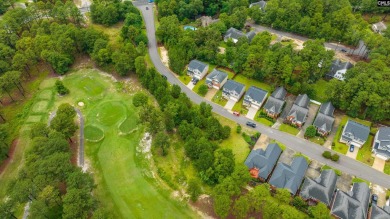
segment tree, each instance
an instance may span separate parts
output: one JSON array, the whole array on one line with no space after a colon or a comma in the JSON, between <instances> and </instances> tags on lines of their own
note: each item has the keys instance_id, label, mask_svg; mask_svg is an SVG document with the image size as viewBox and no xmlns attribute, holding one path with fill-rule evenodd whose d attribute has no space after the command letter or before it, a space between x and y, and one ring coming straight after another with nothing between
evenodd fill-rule
<instances>
[{"instance_id":1,"label":"tree","mask_svg":"<svg viewBox=\"0 0 390 219\"><path fill-rule=\"evenodd\" d=\"M135 67L137 75L144 75L142 74L146 73L146 66L144 58L144 56L138 56L135 60Z\"/></svg>"},{"instance_id":2,"label":"tree","mask_svg":"<svg viewBox=\"0 0 390 219\"><path fill-rule=\"evenodd\" d=\"M190 195L190 199L194 202L195 202L199 199L198 198L202 191L199 183L196 179L190 179L188 183L187 192Z\"/></svg>"},{"instance_id":3,"label":"tree","mask_svg":"<svg viewBox=\"0 0 390 219\"><path fill-rule=\"evenodd\" d=\"M277 189L277 191L274 197L279 201L279 203L287 205L289 205L291 200L291 194L289 190L285 189Z\"/></svg>"},{"instance_id":4,"label":"tree","mask_svg":"<svg viewBox=\"0 0 390 219\"><path fill-rule=\"evenodd\" d=\"M171 15L173 16L168 16L163 18L160 20L160 24L156 32L156 35L158 39L169 47L174 44L178 42L176 41L180 38L183 31L180 25L179 21L175 15Z\"/></svg>"},{"instance_id":5,"label":"tree","mask_svg":"<svg viewBox=\"0 0 390 219\"><path fill-rule=\"evenodd\" d=\"M228 216L230 209L230 208L232 201L229 196L225 195L219 195L215 197L214 198L214 210L217 215L222 218L226 218Z\"/></svg>"},{"instance_id":6,"label":"tree","mask_svg":"<svg viewBox=\"0 0 390 219\"><path fill-rule=\"evenodd\" d=\"M15 210L13 206L15 204L10 200L6 200L2 202L0 202L0 218L9 219L17 219L17 217L15 215Z\"/></svg>"},{"instance_id":7,"label":"tree","mask_svg":"<svg viewBox=\"0 0 390 219\"><path fill-rule=\"evenodd\" d=\"M282 209L279 205L277 201L273 198L269 197L265 199L266 203L264 205L262 210L263 216L264 219L267 219L280 218L281 212L282 214Z\"/></svg>"},{"instance_id":8,"label":"tree","mask_svg":"<svg viewBox=\"0 0 390 219\"><path fill-rule=\"evenodd\" d=\"M65 195L63 199L63 211L62 218L66 219L81 218L88 218L88 216L91 211L95 206L95 202L90 194L90 191L89 191L85 189L69 189Z\"/></svg>"},{"instance_id":9,"label":"tree","mask_svg":"<svg viewBox=\"0 0 390 219\"><path fill-rule=\"evenodd\" d=\"M216 178L217 178L220 183L225 177L226 177L233 173L235 165L235 161L233 153L231 149L217 149L215 152L215 157L214 166Z\"/></svg>"},{"instance_id":10,"label":"tree","mask_svg":"<svg viewBox=\"0 0 390 219\"><path fill-rule=\"evenodd\" d=\"M154 140L154 146L159 148L160 149L161 149L163 157L164 156L166 156L168 152L167 149L168 149L170 144L169 141L169 137L163 132L159 132L155 135Z\"/></svg>"},{"instance_id":11,"label":"tree","mask_svg":"<svg viewBox=\"0 0 390 219\"><path fill-rule=\"evenodd\" d=\"M171 93L172 97L176 99L179 98L181 91L181 90L180 86L179 86L175 84L173 85L172 85L171 89Z\"/></svg>"},{"instance_id":12,"label":"tree","mask_svg":"<svg viewBox=\"0 0 390 219\"><path fill-rule=\"evenodd\" d=\"M247 184L251 179L251 178L250 174L246 165L242 164L236 164L234 170L234 171L231 175L231 176L236 183L239 187L243 187L247 185Z\"/></svg>"},{"instance_id":13,"label":"tree","mask_svg":"<svg viewBox=\"0 0 390 219\"><path fill-rule=\"evenodd\" d=\"M142 92L138 92L134 95L133 100L133 105L136 107L144 106L147 105L148 101L148 97L147 94L146 94Z\"/></svg>"},{"instance_id":14,"label":"tree","mask_svg":"<svg viewBox=\"0 0 390 219\"><path fill-rule=\"evenodd\" d=\"M208 91L208 86L204 84L203 84L201 85L200 85L198 90L198 94L204 97L207 93Z\"/></svg>"},{"instance_id":15,"label":"tree","mask_svg":"<svg viewBox=\"0 0 390 219\"><path fill-rule=\"evenodd\" d=\"M249 211L249 206L250 206L248 197L246 196L242 196L236 200L234 204L233 210L233 214L238 218L246 218L247 215Z\"/></svg>"},{"instance_id":16,"label":"tree","mask_svg":"<svg viewBox=\"0 0 390 219\"><path fill-rule=\"evenodd\" d=\"M40 122L38 123L36 123L32 124L30 134L30 138L33 139L37 137L48 137L49 131L47 124Z\"/></svg>"},{"instance_id":17,"label":"tree","mask_svg":"<svg viewBox=\"0 0 390 219\"><path fill-rule=\"evenodd\" d=\"M314 206L310 206L308 212L309 210L309 215L315 219L329 219L331 218L329 210L326 205L320 202L318 204Z\"/></svg>"},{"instance_id":18,"label":"tree","mask_svg":"<svg viewBox=\"0 0 390 219\"><path fill-rule=\"evenodd\" d=\"M335 162L337 162L339 159L339 155L336 153L334 153L331 157L330 159Z\"/></svg>"},{"instance_id":19,"label":"tree","mask_svg":"<svg viewBox=\"0 0 390 219\"><path fill-rule=\"evenodd\" d=\"M56 113L58 114L56 115L62 115L62 114L66 116L71 119L74 119L75 115L76 117L76 112L73 106L72 106L68 103L65 103L61 104L58 108Z\"/></svg>"},{"instance_id":20,"label":"tree","mask_svg":"<svg viewBox=\"0 0 390 219\"><path fill-rule=\"evenodd\" d=\"M74 122L73 119L74 118L70 118L64 114L59 114L55 116L51 122L50 127L51 128L56 131L61 133L64 134L65 137L69 139L73 136L77 129L77 127Z\"/></svg>"},{"instance_id":21,"label":"tree","mask_svg":"<svg viewBox=\"0 0 390 219\"><path fill-rule=\"evenodd\" d=\"M311 126L307 127L305 133L305 137L311 138L316 136L317 132L316 129L313 125L309 125Z\"/></svg>"},{"instance_id":22,"label":"tree","mask_svg":"<svg viewBox=\"0 0 390 219\"><path fill-rule=\"evenodd\" d=\"M62 81L58 80L55 83L56 90L59 95L65 95L69 93L69 89L64 86Z\"/></svg>"}]
</instances>

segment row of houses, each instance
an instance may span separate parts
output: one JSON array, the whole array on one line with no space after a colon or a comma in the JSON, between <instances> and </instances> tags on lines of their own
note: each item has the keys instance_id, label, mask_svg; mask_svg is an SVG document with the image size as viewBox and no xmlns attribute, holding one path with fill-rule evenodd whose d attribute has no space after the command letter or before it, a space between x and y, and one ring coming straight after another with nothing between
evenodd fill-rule
<instances>
[{"instance_id":1,"label":"row of houses","mask_svg":"<svg viewBox=\"0 0 390 219\"><path fill-rule=\"evenodd\" d=\"M312 179L308 177L304 178L307 169L309 164L303 156L295 157L290 164L283 163L278 161L282 151L278 144L272 143L267 146L266 150L260 149L252 150L245 162L252 177L258 179L263 182L268 182L272 189L279 188L287 189L293 196L298 194L312 206L319 202L323 203L331 209L331 213L335 218L352 219L365 219L369 216L374 219L385 218L390 218L390 206L386 206L381 208L373 204L370 212L368 212L370 195L370 189L366 183L354 183L350 191L346 192L336 189L337 175L332 169L323 170L318 178ZM303 179L304 182L302 186Z\"/></svg>"}]
</instances>

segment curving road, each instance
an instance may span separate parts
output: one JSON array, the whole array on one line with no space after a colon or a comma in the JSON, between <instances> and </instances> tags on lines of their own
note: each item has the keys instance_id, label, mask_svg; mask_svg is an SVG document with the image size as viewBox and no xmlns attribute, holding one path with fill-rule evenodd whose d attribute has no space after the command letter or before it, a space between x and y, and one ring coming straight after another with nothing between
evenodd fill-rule
<instances>
[{"instance_id":1,"label":"curving road","mask_svg":"<svg viewBox=\"0 0 390 219\"><path fill-rule=\"evenodd\" d=\"M350 174L387 188L390 188L390 176L374 169L369 166L348 157L344 155L340 154L340 161L337 163L333 162L322 157L322 153L325 151L331 151L326 148L311 142L263 125L255 122L258 126L255 130L281 142L288 147L309 157L310 158L340 170L343 172ZM176 84L180 86L182 90L194 103L198 104L202 102L206 102L212 106L214 112L238 123L239 124L244 125L248 120L247 118L234 116L221 106L206 100L194 93L178 80L163 64L158 53L155 33L154 20L152 5L148 5L147 1L143 0L132 3L137 6L142 13L146 26L147 34L149 42L149 54L151 59L157 70L161 74L166 76L168 81L172 84ZM146 11L146 7L150 8Z\"/></svg>"}]
</instances>

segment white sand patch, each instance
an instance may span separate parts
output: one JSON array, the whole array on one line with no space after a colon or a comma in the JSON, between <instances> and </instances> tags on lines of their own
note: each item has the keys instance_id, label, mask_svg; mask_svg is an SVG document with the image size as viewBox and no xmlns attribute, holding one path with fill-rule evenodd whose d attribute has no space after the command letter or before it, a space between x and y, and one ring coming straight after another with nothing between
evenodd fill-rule
<instances>
[{"instance_id":1,"label":"white sand patch","mask_svg":"<svg viewBox=\"0 0 390 219\"><path fill-rule=\"evenodd\" d=\"M219 53L221 54L225 54L226 50L224 47L219 47Z\"/></svg>"},{"instance_id":2,"label":"white sand patch","mask_svg":"<svg viewBox=\"0 0 390 219\"><path fill-rule=\"evenodd\" d=\"M160 53L161 59L164 65L168 67L169 67L169 63L168 52L165 48L166 47L159 47L160 51Z\"/></svg>"},{"instance_id":3,"label":"white sand patch","mask_svg":"<svg viewBox=\"0 0 390 219\"><path fill-rule=\"evenodd\" d=\"M82 170L84 173L87 172L92 172L88 170L91 168L90 167L90 163L88 159L84 158L84 165L82 166Z\"/></svg>"},{"instance_id":4,"label":"white sand patch","mask_svg":"<svg viewBox=\"0 0 390 219\"><path fill-rule=\"evenodd\" d=\"M145 158L150 159L152 155L151 153L152 139L152 135L151 137L150 133L146 132L140 142L137 148L136 147L136 151L145 155Z\"/></svg>"},{"instance_id":5,"label":"white sand patch","mask_svg":"<svg viewBox=\"0 0 390 219\"><path fill-rule=\"evenodd\" d=\"M78 106L83 107L85 105L84 102L78 102Z\"/></svg>"}]
</instances>

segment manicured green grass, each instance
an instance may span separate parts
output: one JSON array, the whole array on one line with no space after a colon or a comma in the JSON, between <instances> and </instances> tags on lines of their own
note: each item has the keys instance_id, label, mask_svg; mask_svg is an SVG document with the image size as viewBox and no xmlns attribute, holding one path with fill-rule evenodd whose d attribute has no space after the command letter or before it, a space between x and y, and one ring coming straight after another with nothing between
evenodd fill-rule
<instances>
[{"instance_id":1,"label":"manicured green grass","mask_svg":"<svg viewBox=\"0 0 390 219\"><path fill-rule=\"evenodd\" d=\"M263 124L267 126L272 127L272 126L274 123L274 122L269 120L265 118L259 117L260 113L263 110L261 109L259 110L258 110L255 116L254 120Z\"/></svg>"},{"instance_id":2,"label":"manicured green grass","mask_svg":"<svg viewBox=\"0 0 390 219\"><path fill-rule=\"evenodd\" d=\"M313 137L308 139L308 140L317 144L322 145L325 143L325 139L321 137L317 136Z\"/></svg>"},{"instance_id":3,"label":"manicured green grass","mask_svg":"<svg viewBox=\"0 0 390 219\"><path fill-rule=\"evenodd\" d=\"M126 117L126 108L124 104L122 102L118 101L109 101L100 104L96 106L95 113L96 121L103 125L109 126L117 124L120 122L124 121Z\"/></svg>"},{"instance_id":4,"label":"manicured green grass","mask_svg":"<svg viewBox=\"0 0 390 219\"><path fill-rule=\"evenodd\" d=\"M234 111L240 112L240 114L245 115L248 113L248 109L244 106L243 107L243 102L244 98L243 97L240 99L241 100L237 102L232 109Z\"/></svg>"},{"instance_id":5,"label":"manicured green grass","mask_svg":"<svg viewBox=\"0 0 390 219\"><path fill-rule=\"evenodd\" d=\"M385 173L389 175L390 175L390 161L388 161L385 163L384 172Z\"/></svg>"},{"instance_id":6,"label":"manicured green grass","mask_svg":"<svg viewBox=\"0 0 390 219\"><path fill-rule=\"evenodd\" d=\"M262 89L267 91L270 92L271 90L271 86L265 83L263 83L257 80L248 78L244 76L241 73L234 78L234 80L243 84L245 84L247 90L250 86L255 86Z\"/></svg>"},{"instance_id":7,"label":"manicured green grass","mask_svg":"<svg viewBox=\"0 0 390 219\"><path fill-rule=\"evenodd\" d=\"M39 95L38 97L41 99L46 100L51 100L53 96L53 91L49 90L43 90Z\"/></svg>"},{"instance_id":8,"label":"manicured green grass","mask_svg":"<svg viewBox=\"0 0 390 219\"><path fill-rule=\"evenodd\" d=\"M186 75L183 75L179 76L179 80L184 84L186 85L191 81L191 77L185 74Z\"/></svg>"},{"instance_id":9,"label":"manicured green grass","mask_svg":"<svg viewBox=\"0 0 390 219\"><path fill-rule=\"evenodd\" d=\"M31 115L27 118L26 123L33 123L40 122L42 118L42 115Z\"/></svg>"},{"instance_id":10,"label":"manicured green grass","mask_svg":"<svg viewBox=\"0 0 390 219\"><path fill-rule=\"evenodd\" d=\"M119 125L119 129L121 133L126 134L127 134L134 130L135 125L136 127L137 122L137 118L131 117L128 118Z\"/></svg>"},{"instance_id":11,"label":"manicured green grass","mask_svg":"<svg viewBox=\"0 0 390 219\"><path fill-rule=\"evenodd\" d=\"M212 99L212 101L222 106L225 106L228 101L228 100L222 97L222 92L223 91L219 90Z\"/></svg>"},{"instance_id":12,"label":"manicured green grass","mask_svg":"<svg viewBox=\"0 0 390 219\"><path fill-rule=\"evenodd\" d=\"M323 79L321 79L316 82L316 83L311 86L314 90L315 92L315 96L311 98L313 99L320 102L325 102L327 101L329 97L326 92L326 90L328 82Z\"/></svg>"},{"instance_id":13,"label":"manicured green grass","mask_svg":"<svg viewBox=\"0 0 390 219\"><path fill-rule=\"evenodd\" d=\"M310 162L310 158L303 154L299 152L295 154L294 157L301 157L305 158L305 159L309 164Z\"/></svg>"},{"instance_id":14,"label":"manicured green grass","mask_svg":"<svg viewBox=\"0 0 390 219\"><path fill-rule=\"evenodd\" d=\"M341 176L342 172L339 170L331 167L327 165L324 165L321 169L321 170L332 169L333 169L338 176Z\"/></svg>"},{"instance_id":15,"label":"manicured green grass","mask_svg":"<svg viewBox=\"0 0 390 219\"><path fill-rule=\"evenodd\" d=\"M37 113L41 113L47 111L48 103L47 101L43 100L41 101L40 101L34 104L32 110L32 112Z\"/></svg>"},{"instance_id":16,"label":"manicured green grass","mask_svg":"<svg viewBox=\"0 0 390 219\"><path fill-rule=\"evenodd\" d=\"M366 142L359 150L357 156L357 160L362 162L370 166L372 166L374 161L374 157L372 157L372 151L371 153L372 147L371 148L373 140L374 137L371 135L370 134Z\"/></svg>"},{"instance_id":17,"label":"manicured green grass","mask_svg":"<svg viewBox=\"0 0 390 219\"><path fill-rule=\"evenodd\" d=\"M97 142L103 139L104 135L104 131L100 128L94 125L89 125L84 128L84 135L86 140L88 141Z\"/></svg>"},{"instance_id":18,"label":"manicured green grass","mask_svg":"<svg viewBox=\"0 0 390 219\"><path fill-rule=\"evenodd\" d=\"M286 149L286 146L282 143L276 140L272 139L271 141L270 139L270 143L277 143L283 151Z\"/></svg>"},{"instance_id":19,"label":"manicured green grass","mask_svg":"<svg viewBox=\"0 0 390 219\"><path fill-rule=\"evenodd\" d=\"M231 129L230 137L220 143L220 148L225 148L232 149L233 152L235 156L235 159L236 163L243 163L248 155L250 151L248 144L244 139L241 134L243 132L245 132L249 134L253 134L253 130L251 130L244 126L242 126L242 129L241 133L238 133L236 131L237 124L234 122L226 118L220 116L216 114L213 115L220 121L222 125L228 125Z\"/></svg>"},{"instance_id":20,"label":"manicured green grass","mask_svg":"<svg viewBox=\"0 0 390 219\"><path fill-rule=\"evenodd\" d=\"M366 180L356 177L355 176L352 180L352 183L359 183L363 182L367 184L369 187L370 183L370 182Z\"/></svg>"},{"instance_id":21,"label":"manicured green grass","mask_svg":"<svg viewBox=\"0 0 390 219\"><path fill-rule=\"evenodd\" d=\"M289 133L293 135L297 135L299 132L299 130L287 124L281 124L279 130L282 131Z\"/></svg>"}]
</instances>

